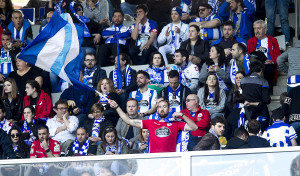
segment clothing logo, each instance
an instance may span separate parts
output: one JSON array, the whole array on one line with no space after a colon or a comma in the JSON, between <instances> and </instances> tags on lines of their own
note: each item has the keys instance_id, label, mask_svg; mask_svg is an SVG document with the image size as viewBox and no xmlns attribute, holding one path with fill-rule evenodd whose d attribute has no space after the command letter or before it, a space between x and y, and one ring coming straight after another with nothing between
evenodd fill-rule
<instances>
[{"instance_id":1,"label":"clothing logo","mask_svg":"<svg viewBox=\"0 0 300 176\"><path fill-rule=\"evenodd\" d=\"M54 150L54 152L60 152L60 145L57 143L55 143Z\"/></svg>"},{"instance_id":2,"label":"clothing logo","mask_svg":"<svg viewBox=\"0 0 300 176\"><path fill-rule=\"evenodd\" d=\"M38 104L41 105L42 105L42 101Z\"/></svg>"},{"instance_id":3,"label":"clothing logo","mask_svg":"<svg viewBox=\"0 0 300 176\"><path fill-rule=\"evenodd\" d=\"M169 103L170 103L170 107L175 106L181 105L179 104L181 103L177 100L170 100Z\"/></svg>"},{"instance_id":4,"label":"clothing logo","mask_svg":"<svg viewBox=\"0 0 300 176\"><path fill-rule=\"evenodd\" d=\"M140 100L138 103L139 106L149 106L149 102L146 100Z\"/></svg>"},{"instance_id":5,"label":"clothing logo","mask_svg":"<svg viewBox=\"0 0 300 176\"><path fill-rule=\"evenodd\" d=\"M204 114L200 113L199 112L198 117L202 117L203 115Z\"/></svg>"},{"instance_id":6,"label":"clothing logo","mask_svg":"<svg viewBox=\"0 0 300 176\"><path fill-rule=\"evenodd\" d=\"M159 128L155 130L155 135L158 137L165 137L169 136L171 132L169 128L162 126L164 127Z\"/></svg>"}]
</instances>

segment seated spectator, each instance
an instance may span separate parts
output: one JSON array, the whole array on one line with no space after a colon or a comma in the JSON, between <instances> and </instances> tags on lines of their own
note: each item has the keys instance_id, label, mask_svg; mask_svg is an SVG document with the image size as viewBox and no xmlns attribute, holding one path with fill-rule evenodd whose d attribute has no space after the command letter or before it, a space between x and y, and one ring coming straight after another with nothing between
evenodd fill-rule
<instances>
[{"instance_id":1,"label":"seated spectator","mask_svg":"<svg viewBox=\"0 0 300 176\"><path fill-rule=\"evenodd\" d=\"M219 81L219 85L221 89L225 90L227 93L229 90L230 85L231 87L230 74L230 67L228 63L225 59L225 54L223 48L219 45L215 45L211 47L209 55L209 59L204 63L200 72L200 74L199 81L204 84L206 80L207 76L210 72L214 72L216 74Z\"/></svg>"},{"instance_id":2,"label":"seated spectator","mask_svg":"<svg viewBox=\"0 0 300 176\"><path fill-rule=\"evenodd\" d=\"M110 65L109 61L109 57L112 53L114 59L117 55L117 46L119 43L119 51L120 53L127 52L127 46L129 45L129 41L131 33L130 28L126 26L123 25L124 17L124 13L119 9L115 10L114 9L112 20L113 24L112 26L107 28L102 31L102 36L104 40L105 38L105 44L102 44L99 48L97 58L97 64L101 66L105 66Z\"/></svg>"},{"instance_id":3,"label":"seated spectator","mask_svg":"<svg viewBox=\"0 0 300 176\"><path fill-rule=\"evenodd\" d=\"M224 117L220 116L216 116L216 117L212 119L210 123L211 125L210 130L209 128L209 133L205 134L202 138L194 148L193 150L195 151L202 150L220 150L221 148L221 143L219 139L223 134L224 133L226 121ZM218 141L218 145L217 143L216 141Z\"/></svg>"},{"instance_id":4,"label":"seated spectator","mask_svg":"<svg viewBox=\"0 0 300 176\"><path fill-rule=\"evenodd\" d=\"M156 22L149 19L148 18L148 11L149 13L148 7L144 4L139 4L136 8L137 15L135 24L132 25L132 29L131 35L132 39L136 41L136 42L135 46L131 47L129 51L130 56L132 60L135 65L141 65L149 63L149 58L150 54L156 50L156 38L158 34L158 26ZM140 58L138 57L141 56Z\"/></svg>"},{"instance_id":5,"label":"seated spectator","mask_svg":"<svg viewBox=\"0 0 300 176\"><path fill-rule=\"evenodd\" d=\"M224 21L228 21L229 20L234 22L235 26L235 30L234 34L239 37L242 38L247 41L248 39L252 37L252 25L254 18L255 12L255 8L253 4L252 4L247 0L229 0L231 1L226 1L220 6L218 14ZM230 11L227 10L228 6L230 6Z\"/></svg>"},{"instance_id":6,"label":"seated spectator","mask_svg":"<svg viewBox=\"0 0 300 176\"><path fill-rule=\"evenodd\" d=\"M55 107L54 111L58 114L53 117L53 118L48 120L46 124L48 126L49 130L49 136L60 143L61 149L61 151L65 154L67 154L67 150L70 144L74 141L75 137L74 133L78 126L79 121L77 120L79 119L75 116L70 116L68 112L68 104L66 100L59 100L55 103Z\"/></svg>"},{"instance_id":7,"label":"seated spectator","mask_svg":"<svg viewBox=\"0 0 300 176\"><path fill-rule=\"evenodd\" d=\"M266 36L267 28L265 21L261 20L258 20L253 23L254 32L256 36L251 38L247 41L247 52L250 53L255 51L259 51L263 53L267 59L263 60L264 66L265 64L265 69L263 73L265 79L268 81L270 88L271 94L273 91L273 87L277 79L277 61L276 63L277 57L281 54L280 50L279 45L276 38L270 36Z\"/></svg>"},{"instance_id":8,"label":"seated spectator","mask_svg":"<svg viewBox=\"0 0 300 176\"><path fill-rule=\"evenodd\" d=\"M217 15L213 13L212 12L213 9L211 5L207 3L203 3L199 4L199 17L195 18L189 25L195 25L199 26L201 39L206 40L216 40L220 38L221 38L221 29L220 27L222 23L222 19Z\"/></svg>"},{"instance_id":9,"label":"seated spectator","mask_svg":"<svg viewBox=\"0 0 300 176\"><path fill-rule=\"evenodd\" d=\"M18 95L18 88L14 79L12 78L6 78L4 82L4 87L2 93L2 97L1 97L4 109L5 109L6 116L5 118L12 123L16 121L20 121L22 117L22 108L23 102L22 104L23 99L22 97Z\"/></svg>"},{"instance_id":10,"label":"seated spectator","mask_svg":"<svg viewBox=\"0 0 300 176\"><path fill-rule=\"evenodd\" d=\"M156 111L156 105L155 107L157 97L157 93L156 90L148 88L147 86L149 82L150 78L149 74L146 72L142 70L139 70L137 73L137 83L138 89L130 93L129 98L137 99L139 107L138 112L140 117L148 116L152 114Z\"/></svg>"},{"instance_id":11,"label":"seated spectator","mask_svg":"<svg viewBox=\"0 0 300 176\"><path fill-rule=\"evenodd\" d=\"M132 148L133 150L136 149L143 153L149 153L149 130L147 129L140 129L140 133L139 138L137 141L136 140Z\"/></svg>"},{"instance_id":12,"label":"seated spectator","mask_svg":"<svg viewBox=\"0 0 300 176\"><path fill-rule=\"evenodd\" d=\"M107 77L106 72L106 71L102 69L99 65L96 65L96 59L95 54L91 53L86 53L84 57L84 68L81 72L81 75L80 80L84 81L83 82L88 84L89 86L95 88L93 89L97 89L98 82L102 79Z\"/></svg>"},{"instance_id":13,"label":"seated spectator","mask_svg":"<svg viewBox=\"0 0 300 176\"><path fill-rule=\"evenodd\" d=\"M0 129L4 130L7 134L11 128L12 124L13 123L10 123L7 119L6 121L5 114L6 114L3 106L0 106Z\"/></svg>"},{"instance_id":14,"label":"seated spectator","mask_svg":"<svg viewBox=\"0 0 300 176\"><path fill-rule=\"evenodd\" d=\"M223 26L222 31L223 37L222 37L214 42L212 45L216 45L219 44L224 50L226 61L228 61L232 59L232 54L231 52L233 44L237 43L241 43L245 45L246 47L246 41L243 39L234 35L235 30L235 26L233 22L231 21L227 21L223 23Z\"/></svg>"},{"instance_id":15,"label":"seated spectator","mask_svg":"<svg viewBox=\"0 0 300 176\"><path fill-rule=\"evenodd\" d=\"M234 135L227 143L226 148L227 149L237 149L250 148L250 146L247 141L248 141L248 139L249 135L247 131L244 127L240 127L236 129L235 128Z\"/></svg>"},{"instance_id":16,"label":"seated spectator","mask_svg":"<svg viewBox=\"0 0 300 176\"><path fill-rule=\"evenodd\" d=\"M108 19L108 12L109 14L108 5L108 1L106 0L98 0L100 1L92 0L84 0L81 4L83 7L83 13L91 20L95 21L95 22L100 24L104 27L108 27L109 20Z\"/></svg>"},{"instance_id":17,"label":"seated spectator","mask_svg":"<svg viewBox=\"0 0 300 176\"><path fill-rule=\"evenodd\" d=\"M118 138L116 129L112 126L109 126L104 129L102 136L103 141L102 142L97 148L97 152L96 155L111 155L126 154L130 151L129 150L126 144L123 140L121 140Z\"/></svg>"},{"instance_id":18,"label":"seated spectator","mask_svg":"<svg viewBox=\"0 0 300 176\"><path fill-rule=\"evenodd\" d=\"M263 72L263 65L261 62L257 61L255 62L250 63L250 67L251 75L247 76L241 80L241 84L242 92L246 99L245 105L246 105L249 112L249 115L250 119L257 119L258 117L258 120L261 124L261 131L263 132L268 126L270 117L267 105L271 102L271 98L269 94L269 90L268 82L261 77L261 76Z\"/></svg>"},{"instance_id":19,"label":"seated spectator","mask_svg":"<svg viewBox=\"0 0 300 176\"><path fill-rule=\"evenodd\" d=\"M124 138L128 140L129 146L131 149L134 143L134 142L138 140L140 136L140 128L138 128L131 126L127 124L120 118L118 121L116 128L118 137L120 139ZM128 99L126 103L126 109L128 116L132 119L139 119L141 120L145 118L140 117L137 112L138 110L138 104L137 100L133 99Z\"/></svg>"},{"instance_id":20,"label":"seated spectator","mask_svg":"<svg viewBox=\"0 0 300 176\"><path fill-rule=\"evenodd\" d=\"M24 119L25 119L24 121L20 121L15 123L14 126L17 126L21 131L22 137L26 144L27 143L29 145L37 139L38 139L38 130L37 130L40 125L45 125L45 123L43 120L39 119L35 119L35 111L33 106L29 105L30 106L26 106L23 111Z\"/></svg>"},{"instance_id":21,"label":"seated spectator","mask_svg":"<svg viewBox=\"0 0 300 176\"><path fill-rule=\"evenodd\" d=\"M20 96L23 97L27 96L26 95L25 88L26 90L26 84L28 80L36 80L39 84L41 87L43 84L43 79L39 70L35 67L33 67L28 63L22 60L18 59L16 59L16 63L17 69L10 73L8 77L13 78L16 82Z\"/></svg>"},{"instance_id":22,"label":"seated spectator","mask_svg":"<svg viewBox=\"0 0 300 176\"><path fill-rule=\"evenodd\" d=\"M15 127L13 127L9 130L8 135L10 140L11 140L13 148L13 150L15 154L17 159L25 158L29 158L30 156L30 146L25 143L22 137L20 129Z\"/></svg>"},{"instance_id":23,"label":"seated spectator","mask_svg":"<svg viewBox=\"0 0 300 176\"><path fill-rule=\"evenodd\" d=\"M181 84L188 87L192 92L196 92L198 88L198 82L200 74L199 71L198 67L189 60L189 53L184 49L179 49L175 51L174 60L174 64L176 65L172 67L172 70L176 70L178 71L180 76L180 80Z\"/></svg>"},{"instance_id":24,"label":"seated spectator","mask_svg":"<svg viewBox=\"0 0 300 176\"><path fill-rule=\"evenodd\" d=\"M0 22L0 26L4 29L9 25L12 19L13 5L11 0L5 0L1 3L0 8L0 17L1 21Z\"/></svg>"},{"instance_id":25,"label":"seated spectator","mask_svg":"<svg viewBox=\"0 0 300 176\"><path fill-rule=\"evenodd\" d=\"M87 118L89 111L93 103L92 99L94 98L94 91L87 90L83 90L79 88L72 86L70 86L70 87L64 90L59 99L62 99L67 100L70 114L75 116L78 118L79 122L79 126L82 126L84 122Z\"/></svg>"},{"instance_id":26,"label":"seated spectator","mask_svg":"<svg viewBox=\"0 0 300 176\"><path fill-rule=\"evenodd\" d=\"M264 138L269 142L271 147L284 147L297 146L297 140L296 142L297 135L293 127L293 126L290 125L286 123L284 123L285 119L285 118L281 110L278 110L274 115L273 117L274 121L272 125L265 130L262 136Z\"/></svg>"},{"instance_id":27,"label":"seated spectator","mask_svg":"<svg viewBox=\"0 0 300 176\"><path fill-rule=\"evenodd\" d=\"M68 149L67 157L68 156L84 156L89 155L87 156L94 155L95 155L97 150L97 145L89 140L88 136L90 135L87 133L87 129L82 127L79 127L76 132L76 137L73 143L71 143Z\"/></svg>"},{"instance_id":28,"label":"seated spectator","mask_svg":"<svg viewBox=\"0 0 300 176\"><path fill-rule=\"evenodd\" d=\"M182 10L177 7L173 7L171 11L171 16L172 22L165 26L164 27L160 33L157 39L157 41L159 45L164 45L159 47L159 52L162 54L165 64L168 65L167 54L174 54L176 50L180 48L181 42L182 42L188 39L188 32L189 28L187 24L184 23L180 20L182 15Z\"/></svg>"},{"instance_id":29,"label":"seated spectator","mask_svg":"<svg viewBox=\"0 0 300 176\"><path fill-rule=\"evenodd\" d=\"M202 64L209 58L209 44L207 41L203 40L199 37L200 32L200 28L196 25L190 25L189 28L189 39L181 43L180 48L180 49L184 49L188 51L188 54L187 61L192 62L192 63L197 65L200 70L202 68Z\"/></svg>"},{"instance_id":30,"label":"seated spectator","mask_svg":"<svg viewBox=\"0 0 300 176\"><path fill-rule=\"evenodd\" d=\"M269 142L265 139L256 135L259 133L261 126L260 128L260 124L257 120L253 119L255 120L250 120L247 124L247 130L249 134L248 141L249 146L252 148L271 147L270 146Z\"/></svg>"},{"instance_id":31,"label":"seated spectator","mask_svg":"<svg viewBox=\"0 0 300 176\"><path fill-rule=\"evenodd\" d=\"M161 89L158 89L163 87L167 84L168 80L167 82L168 69L167 71L165 67L166 66L165 61L164 61L161 53L156 51L151 54L150 59L151 59L150 62L149 66L145 71L149 74L150 78L150 84L154 86L154 87L158 87L156 91L160 90Z\"/></svg>"},{"instance_id":32,"label":"seated spectator","mask_svg":"<svg viewBox=\"0 0 300 176\"><path fill-rule=\"evenodd\" d=\"M118 59L116 56L115 61L115 68L114 70L110 72L109 77L110 80L112 80L117 93L119 95L121 102L125 102L128 99L129 93L137 88L136 79L136 71L130 67L130 57L125 53L120 53L119 57L120 59L120 67L122 75L122 88L118 88L117 85L118 85L117 80L117 73L118 63ZM124 111L126 108L125 104L122 104L121 107Z\"/></svg>"},{"instance_id":33,"label":"seated spectator","mask_svg":"<svg viewBox=\"0 0 300 176\"><path fill-rule=\"evenodd\" d=\"M115 110L111 108L110 107L108 103L109 99L113 100L119 103L121 103L120 99L113 86L113 85L112 81L107 78L103 78L105 79L101 79L98 84L97 91L101 93L100 94L96 93L93 99L94 99L93 103L100 103L104 108L104 112L103 116L107 117L106 118L105 121L109 121L109 124L113 126L116 126L119 119L119 117ZM91 116L91 115L92 114L88 115Z\"/></svg>"},{"instance_id":34,"label":"seated spectator","mask_svg":"<svg viewBox=\"0 0 300 176\"><path fill-rule=\"evenodd\" d=\"M22 11L20 10L14 10L12 13L12 23L11 21L7 28L12 34L13 38L13 46L16 48L20 48L24 47L30 43L30 39L31 41L33 38L32 30L31 25L27 20L24 20L24 15Z\"/></svg>"},{"instance_id":35,"label":"seated spectator","mask_svg":"<svg viewBox=\"0 0 300 176\"><path fill-rule=\"evenodd\" d=\"M188 146L188 150L191 151L194 147L208 131L209 129L210 120L210 116L208 111L203 109L199 106L199 97L195 94L191 94L187 96L186 101L186 105L187 109L184 109L180 111L186 115L184 116L186 116L193 120L196 124L198 128L196 131L192 131L190 134Z\"/></svg>"},{"instance_id":36,"label":"seated spectator","mask_svg":"<svg viewBox=\"0 0 300 176\"><path fill-rule=\"evenodd\" d=\"M197 94L199 98L199 104L203 110L204 109L205 109L209 111L211 119L212 119L217 116L224 116L223 114L224 106L225 108L226 95L224 90L219 88L219 83L218 79L216 75L212 73L211 73L207 75L206 81L204 87L200 88Z\"/></svg>"},{"instance_id":37,"label":"seated spectator","mask_svg":"<svg viewBox=\"0 0 300 176\"><path fill-rule=\"evenodd\" d=\"M179 112L184 109L186 108L186 106L185 101L186 103L186 97L191 94L191 90L188 87L181 84L180 83L180 78L179 73L175 70L171 70L168 75L169 85L162 90L158 96L159 97L163 97L170 102L171 113L175 112Z\"/></svg>"},{"instance_id":38,"label":"seated spectator","mask_svg":"<svg viewBox=\"0 0 300 176\"><path fill-rule=\"evenodd\" d=\"M49 128L45 125L38 127L38 135L39 139L35 141L31 144L30 157L31 158L39 158L56 157L60 157L60 154L61 150L59 142L50 138Z\"/></svg>"},{"instance_id":39,"label":"seated spectator","mask_svg":"<svg viewBox=\"0 0 300 176\"><path fill-rule=\"evenodd\" d=\"M51 97L46 93L43 90L42 91L38 82L34 80L28 80L26 84L26 89L25 91L27 95L24 97L23 104L23 108L25 108L27 106L32 105L35 109L35 118L37 119L41 119L45 121L49 120L47 119L53 117L53 111L52 113L53 107ZM22 117L22 120L24 120L24 117Z\"/></svg>"}]
</instances>

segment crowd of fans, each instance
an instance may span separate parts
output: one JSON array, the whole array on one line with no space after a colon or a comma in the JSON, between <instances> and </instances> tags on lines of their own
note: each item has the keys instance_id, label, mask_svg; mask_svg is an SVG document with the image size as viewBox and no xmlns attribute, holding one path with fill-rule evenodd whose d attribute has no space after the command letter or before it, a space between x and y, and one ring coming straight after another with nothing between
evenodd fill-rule
<instances>
[{"instance_id":1,"label":"crowd of fans","mask_svg":"<svg viewBox=\"0 0 300 176\"><path fill-rule=\"evenodd\" d=\"M125 154L134 151L141 153L170 152L180 152L196 150L210 150L264 147L284 147L297 145L297 137L300 133L298 107L299 62L292 60L291 70L282 60L278 68L289 73L288 84L289 92L283 100L282 107L274 111L271 118L267 105L271 102L271 95L277 79L277 58L286 59L297 57L299 48L294 48L281 55L277 39L267 34L274 34L274 16L268 6L276 4L265 3L267 24L261 11L261 5L252 0L200 1L193 0L191 4L168 0L126 1L122 3L109 0L89 0L72 3L70 7L85 24L90 35L85 36L81 48L85 55L81 64L80 80L98 92L84 90L71 86L57 76L34 66L18 58L18 53L32 41L33 37L30 23L25 19L21 10L13 10L11 0L0 0L1 37L0 80L3 84L0 108L0 124L1 158L33 158L88 155L108 155ZM51 0L46 3L46 18L41 27L41 31L47 24L60 2ZM119 45L119 56L122 75L122 88L117 88L117 76L118 58L117 45ZM290 39L288 20L281 21L287 47ZM52 102L50 94L62 91L60 98L57 102ZM130 66L150 64L146 70L135 70ZM114 65L115 69L108 74L101 67ZM124 20L134 20L133 26L124 26ZM286 14L281 17L286 19L288 14L280 7L279 13ZM286 6L289 1L278 1ZM174 62L173 66L168 65Z\"/></svg>"}]
</instances>

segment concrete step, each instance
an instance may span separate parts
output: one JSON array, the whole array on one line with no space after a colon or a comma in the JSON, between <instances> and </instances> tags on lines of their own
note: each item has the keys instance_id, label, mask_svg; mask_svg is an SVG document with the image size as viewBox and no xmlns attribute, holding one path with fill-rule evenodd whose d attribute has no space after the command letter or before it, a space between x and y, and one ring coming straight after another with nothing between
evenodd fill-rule
<instances>
[{"instance_id":1,"label":"concrete step","mask_svg":"<svg viewBox=\"0 0 300 176\"><path fill-rule=\"evenodd\" d=\"M286 86L287 82L287 76L286 75L284 76L280 76L278 77L276 85L279 86Z\"/></svg>"},{"instance_id":2,"label":"concrete step","mask_svg":"<svg viewBox=\"0 0 300 176\"><path fill-rule=\"evenodd\" d=\"M274 86L273 89L273 95L276 96L280 96L282 92L286 92L287 90L287 89L286 85L282 86Z\"/></svg>"}]
</instances>

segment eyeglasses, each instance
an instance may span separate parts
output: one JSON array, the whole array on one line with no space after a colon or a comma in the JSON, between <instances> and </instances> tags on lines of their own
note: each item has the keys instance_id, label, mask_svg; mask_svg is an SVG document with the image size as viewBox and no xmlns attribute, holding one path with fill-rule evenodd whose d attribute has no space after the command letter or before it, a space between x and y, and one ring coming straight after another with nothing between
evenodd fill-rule
<instances>
[{"instance_id":1,"label":"eyeglasses","mask_svg":"<svg viewBox=\"0 0 300 176\"><path fill-rule=\"evenodd\" d=\"M96 60L94 59L87 59L84 61L89 62L94 62Z\"/></svg>"},{"instance_id":2,"label":"eyeglasses","mask_svg":"<svg viewBox=\"0 0 300 176\"><path fill-rule=\"evenodd\" d=\"M97 111L92 112L95 114L99 114L103 112L99 110Z\"/></svg>"},{"instance_id":3,"label":"eyeglasses","mask_svg":"<svg viewBox=\"0 0 300 176\"><path fill-rule=\"evenodd\" d=\"M20 137L20 134L11 134L11 137L14 138Z\"/></svg>"},{"instance_id":4,"label":"eyeglasses","mask_svg":"<svg viewBox=\"0 0 300 176\"><path fill-rule=\"evenodd\" d=\"M206 8L203 8L199 9L199 12L203 12L207 9Z\"/></svg>"},{"instance_id":5,"label":"eyeglasses","mask_svg":"<svg viewBox=\"0 0 300 176\"><path fill-rule=\"evenodd\" d=\"M193 100L197 100L195 99L186 99L186 102L189 102Z\"/></svg>"},{"instance_id":6,"label":"eyeglasses","mask_svg":"<svg viewBox=\"0 0 300 176\"><path fill-rule=\"evenodd\" d=\"M67 110L69 108L67 107L63 107L59 108L56 109L60 110Z\"/></svg>"}]
</instances>

